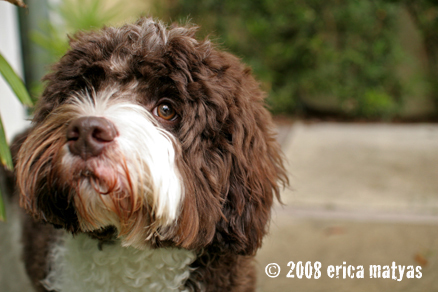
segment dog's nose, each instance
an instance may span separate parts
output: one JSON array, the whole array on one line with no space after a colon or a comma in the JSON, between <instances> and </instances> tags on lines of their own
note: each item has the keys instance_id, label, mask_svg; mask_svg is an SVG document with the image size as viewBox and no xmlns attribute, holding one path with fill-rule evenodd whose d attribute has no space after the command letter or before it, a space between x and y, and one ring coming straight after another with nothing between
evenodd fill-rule
<instances>
[{"instance_id":1,"label":"dog's nose","mask_svg":"<svg viewBox=\"0 0 438 292\"><path fill-rule=\"evenodd\" d=\"M85 160L91 157L95 157L102 153L102 152L106 146L113 142L117 134L114 124L105 118L86 116L87 117L82 117L75 120L68 126L66 135L68 143L68 147L71 153L80 156Z\"/></svg>"}]
</instances>

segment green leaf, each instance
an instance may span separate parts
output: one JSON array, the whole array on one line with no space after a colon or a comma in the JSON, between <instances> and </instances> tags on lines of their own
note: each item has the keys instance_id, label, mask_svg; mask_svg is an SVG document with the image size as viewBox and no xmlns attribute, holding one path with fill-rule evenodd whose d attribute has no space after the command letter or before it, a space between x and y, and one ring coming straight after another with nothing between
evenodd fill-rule
<instances>
[{"instance_id":1,"label":"green leaf","mask_svg":"<svg viewBox=\"0 0 438 292\"><path fill-rule=\"evenodd\" d=\"M3 201L1 189L0 190L0 221L6 221L6 214L5 207Z\"/></svg>"},{"instance_id":2,"label":"green leaf","mask_svg":"<svg viewBox=\"0 0 438 292\"><path fill-rule=\"evenodd\" d=\"M7 143L4 128L2 123L1 116L0 117L0 160L1 164L5 165L9 170L13 170L13 164L11 155L10 150Z\"/></svg>"},{"instance_id":3,"label":"green leaf","mask_svg":"<svg viewBox=\"0 0 438 292\"><path fill-rule=\"evenodd\" d=\"M7 61L6 60L2 55L0 52L0 73L4 78L11 88L15 94L24 105L30 106L34 105L22 81L14 71Z\"/></svg>"}]
</instances>

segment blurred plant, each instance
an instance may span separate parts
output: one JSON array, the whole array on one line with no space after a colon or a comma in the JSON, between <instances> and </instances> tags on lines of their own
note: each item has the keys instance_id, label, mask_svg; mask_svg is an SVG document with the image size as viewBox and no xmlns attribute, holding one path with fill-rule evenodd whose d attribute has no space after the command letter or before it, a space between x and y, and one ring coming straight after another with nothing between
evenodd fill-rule
<instances>
[{"instance_id":1,"label":"blurred plant","mask_svg":"<svg viewBox=\"0 0 438 292\"><path fill-rule=\"evenodd\" d=\"M347 115L372 118L389 118L396 114L403 102L404 85L400 82L396 70L402 55L401 48L397 41L397 19L398 6L383 0L370 1L332 0L323 1L315 0L241 0L205 1L186 0L182 1L170 1L168 17L174 19L191 15L204 31L214 31L219 36L219 42L225 44L232 52L244 57L245 62L249 64L262 82L265 89L270 92L268 101L275 112L288 113L312 111L312 104L308 101L310 97L324 98L329 95L337 98L340 111ZM382 97L385 101L375 101Z\"/></svg>"},{"instance_id":2,"label":"blurred plant","mask_svg":"<svg viewBox=\"0 0 438 292\"><path fill-rule=\"evenodd\" d=\"M17 97L24 105L30 106L34 105L22 81L14 71L6 60L0 52L0 75L1 75ZM13 171L13 164L11 155L9 147L7 143L6 137L2 121L0 115L0 160L1 164L9 170ZM0 189L0 221L4 221L6 217L5 216L5 210L1 188ZM10 1L9 2L16 4Z\"/></svg>"},{"instance_id":3,"label":"blurred plant","mask_svg":"<svg viewBox=\"0 0 438 292\"><path fill-rule=\"evenodd\" d=\"M406 8L421 34L423 40L423 44L427 58L428 78L430 95L435 105L435 112L438 117L438 33L438 2L435 0L418 0L414 1L406 0L387 0L390 2L401 2Z\"/></svg>"}]
</instances>

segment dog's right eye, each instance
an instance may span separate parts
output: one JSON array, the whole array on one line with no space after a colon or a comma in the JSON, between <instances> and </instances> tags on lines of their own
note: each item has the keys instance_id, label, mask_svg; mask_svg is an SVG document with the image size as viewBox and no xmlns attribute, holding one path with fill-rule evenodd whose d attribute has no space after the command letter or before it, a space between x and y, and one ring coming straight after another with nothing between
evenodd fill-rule
<instances>
[{"instance_id":1,"label":"dog's right eye","mask_svg":"<svg viewBox=\"0 0 438 292\"><path fill-rule=\"evenodd\" d=\"M176 116L176 112L175 110L170 104L166 103L163 103L156 107L156 115L161 118L168 121L172 120Z\"/></svg>"},{"instance_id":2,"label":"dog's right eye","mask_svg":"<svg viewBox=\"0 0 438 292\"><path fill-rule=\"evenodd\" d=\"M164 99L156 106L155 107L152 111L153 114L158 120L167 125L173 126L177 123L179 119L179 115L172 102L167 100L168 99Z\"/></svg>"}]
</instances>

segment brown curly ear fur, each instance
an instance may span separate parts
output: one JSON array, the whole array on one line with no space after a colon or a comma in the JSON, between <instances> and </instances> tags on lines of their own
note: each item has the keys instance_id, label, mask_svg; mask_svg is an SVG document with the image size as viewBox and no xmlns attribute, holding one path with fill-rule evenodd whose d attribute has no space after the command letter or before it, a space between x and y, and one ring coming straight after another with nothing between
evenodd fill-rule
<instances>
[{"instance_id":1,"label":"brown curly ear fur","mask_svg":"<svg viewBox=\"0 0 438 292\"><path fill-rule=\"evenodd\" d=\"M215 50L208 41L195 44L184 39L174 39L169 48L168 62L181 69L171 75L185 99L184 115L179 133L182 149L182 160L179 164L186 187L186 197L179 223L179 243L184 247L201 247L212 242L216 249L226 250L245 255L254 254L266 233L274 196L279 199L279 185L288 183L282 162L280 146L276 140L271 116L264 106L264 94L251 74L251 70L242 65L240 60L230 54Z\"/></svg>"},{"instance_id":2,"label":"brown curly ear fur","mask_svg":"<svg viewBox=\"0 0 438 292\"><path fill-rule=\"evenodd\" d=\"M248 77L247 86L254 86L246 89L244 84L242 89L253 98L248 105L250 114L245 115L239 111L234 113L234 125L242 125L232 129L233 145L232 166L228 194L222 210L225 216L219 223L217 227L216 241L225 243L228 249L244 255L254 254L261 245L263 236L266 234L274 196L280 201L279 193L280 189L278 183L287 181L280 155L281 151L273 133L271 117L255 97L260 93L259 89L251 83L252 78Z\"/></svg>"}]
</instances>

